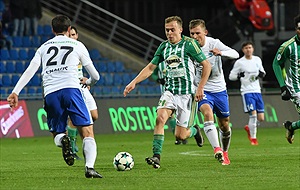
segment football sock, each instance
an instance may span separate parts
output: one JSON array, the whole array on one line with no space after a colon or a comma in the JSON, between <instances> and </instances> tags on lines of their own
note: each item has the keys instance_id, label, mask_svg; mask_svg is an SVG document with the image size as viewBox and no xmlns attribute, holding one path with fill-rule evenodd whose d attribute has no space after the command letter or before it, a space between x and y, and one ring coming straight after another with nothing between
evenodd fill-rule
<instances>
[{"instance_id":1,"label":"football sock","mask_svg":"<svg viewBox=\"0 0 300 190\"><path fill-rule=\"evenodd\" d=\"M250 133L251 138L256 138L257 130L257 125L256 127L257 121L257 115L250 115L249 117L249 121L248 125Z\"/></svg>"},{"instance_id":2,"label":"football sock","mask_svg":"<svg viewBox=\"0 0 300 190\"><path fill-rule=\"evenodd\" d=\"M78 152L78 148L76 144L77 135L78 131L76 128L71 128L69 125L67 129L68 131L68 135L70 138L71 146L73 154L74 153Z\"/></svg>"},{"instance_id":3,"label":"football sock","mask_svg":"<svg viewBox=\"0 0 300 190\"><path fill-rule=\"evenodd\" d=\"M295 130L300 128L300 120L297 121L293 122L292 123L292 127L291 125L292 129L294 129Z\"/></svg>"},{"instance_id":4,"label":"football sock","mask_svg":"<svg viewBox=\"0 0 300 190\"><path fill-rule=\"evenodd\" d=\"M169 127L171 128L173 135L175 133L176 121L177 120L173 117L172 117L170 118L169 119Z\"/></svg>"},{"instance_id":5,"label":"football sock","mask_svg":"<svg viewBox=\"0 0 300 190\"><path fill-rule=\"evenodd\" d=\"M160 134L154 134L153 143L153 152L154 156L156 154L160 155L162 151L162 148L164 140L164 135Z\"/></svg>"},{"instance_id":6,"label":"football sock","mask_svg":"<svg viewBox=\"0 0 300 190\"><path fill-rule=\"evenodd\" d=\"M210 143L213 148L220 147L218 137L218 133L213 121L207 121L205 122L204 123L204 131Z\"/></svg>"},{"instance_id":7,"label":"football sock","mask_svg":"<svg viewBox=\"0 0 300 190\"><path fill-rule=\"evenodd\" d=\"M57 134L54 138L54 142L56 146L61 147L62 147L61 138L67 134L61 133L59 134Z\"/></svg>"},{"instance_id":8,"label":"football sock","mask_svg":"<svg viewBox=\"0 0 300 190\"><path fill-rule=\"evenodd\" d=\"M194 137L196 135L197 131L198 130L194 127L190 127L189 130L190 128L190 136L188 137Z\"/></svg>"},{"instance_id":9,"label":"football sock","mask_svg":"<svg viewBox=\"0 0 300 190\"><path fill-rule=\"evenodd\" d=\"M90 137L85 137L83 140L83 153L85 160L85 166L89 168L94 168L94 164L96 160L97 154L97 146L94 138Z\"/></svg>"},{"instance_id":10,"label":"football sock","mask_svg":"<svg viewBox=\"0 0 300 190\"><path fill-rule=\"evenodd\" d=\"M230 145L231 135L231 130L229 127L229 131L225 132L224 132L221 130L219 130L219 132L220 140L223 151L228 151Z\"/></svg>"}]
</instances>

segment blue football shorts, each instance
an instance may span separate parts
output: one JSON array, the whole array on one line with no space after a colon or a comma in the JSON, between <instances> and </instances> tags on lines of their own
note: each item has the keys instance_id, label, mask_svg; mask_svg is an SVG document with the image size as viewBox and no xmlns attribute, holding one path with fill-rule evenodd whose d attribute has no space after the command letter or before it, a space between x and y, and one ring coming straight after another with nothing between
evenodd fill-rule
<instances>
[{"instance_id":1,"label":"blue football shorts","mask_svg":"<svg viewBox=\"0 0 300 190\"><path fill-rule=\"evenodd\" d=\"M261 93L246 93L242 95L242 99L243 103L244 111L246 113L256 110L257 113L264 113L264 104Z\"/></svg>"},{"instance_id":2,"label":"blue football shorts","mask_svg":"<svg viewBox=\"0 0 300 190\"><path fill-rule=\"evenodd\" d=\"M230 112L229 105L228 95L226 90L223 91L214 93L212 92L204 91L204 97L198 104L198 108L199 112L200 110L201 105L205 104L209 104L215 115L219 118L226 118L230 116Z\"/></svg>"},{"instance_id":3,"label":"blue football shorts","mask_svg":"<svg viewBox=\"0 0 300 190\"><path fill-rule=\"evenodd\" d=\"M64 88L46 95L44 102L44 108L47 113L47 121L50 132L64 133L66 131L68 118L69 116L74 126L88 126L93 124L90 113L85 103L80 89L72 88Z\"/></svg>"}]
</instances>

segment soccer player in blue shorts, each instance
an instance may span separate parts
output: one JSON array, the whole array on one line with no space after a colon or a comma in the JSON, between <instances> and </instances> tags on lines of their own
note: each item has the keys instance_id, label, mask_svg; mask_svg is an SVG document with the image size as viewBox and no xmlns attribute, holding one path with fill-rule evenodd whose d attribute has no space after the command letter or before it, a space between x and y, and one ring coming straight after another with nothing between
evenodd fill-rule
<instances>
[{"instance_id":1,"label":"soccer player in blue shorts","mask_svg":"<svg viewBox=\"0 0 300 190\"><path fill-rule=\"evenodd\" d=\"M222 61L221 57L226 57L232 59L236 59L239 55L237 51L229 47L222 43L219 39L215 39L207 36L208 32L205 25L205 21L201 19L195 19L191 20L189 24L190 36L198 41L204 54L206 56L212 67L211 73L205 86L204 87L204 92L205 96L198 104L198 109L204 116L204 131L211 145L214 150L214 157L223 165L230 165L230 160L228 156L228 150L230 145L231 135L231 129L229 125L229 118L230 114L228 96L222 66ZM202 70L202 66L196 66L196 77L195 84L196 86L199 82ZM216 127L214 123L214 112L218 118L219 134ZM221 146L220 148L219 136L221 140Z\"/></svg>"},{"instance_id":2,"label":"soccer player in blue shorts","mask_svg":"<svg viewBox=\"0 0 300 190\"><path fill-rule=\"evenodd\" d=\"M237 60L234 65L229 75L229 79L234 81L235 80L240 80L241 84L241 88L240 89L244 108L244 112L249 114L249 119L248 123L245 127L251 145L258 145L257 136L257 128L260 124L260 123L264 121L264 103L262 98L261 89L260 85L259 78L263 78L266 74L266 73L263 67L261 59L257 56L253 55L254 49L253 43L251 41L247 41L242 44L242 49L244 56Z\"/></svg>"},{"instance_id":3,"label":"soccer player in blue shorts","mask_svg":"<svg viewBox=\"0 0 300 190\"><path fill-rule=\"evenodd\" d=\"M81 84L89 85L93 85L99 80L100 76L94 66L87 49L82 43L73 39L69 38L69 34L71 27L71 21L67 16L61 15L57 15L52 20L52 27L55 37L47 41L38 48L28 67L22 75L12 92L7 99L10 106L14 109L18 104L18 96L21 91L34 75L40 66L42 66L42 75L44 94L44 108L47 114L47 123L54 138L54 142L57 146L62 148L62 154L65 161L70 166L74 164L74 157L71 149L70 140L66 133L66 124L69 117L78 130L83 140L83 151L85 159L85 178L103 178L98 172L94 170L94 166L97 155L97 148L93 130L93 124L90 113L84 101L81 91ZM79 62L83 65L89 74L91 78L79 80L77 75Z\"/></svg>"}]
</instances>

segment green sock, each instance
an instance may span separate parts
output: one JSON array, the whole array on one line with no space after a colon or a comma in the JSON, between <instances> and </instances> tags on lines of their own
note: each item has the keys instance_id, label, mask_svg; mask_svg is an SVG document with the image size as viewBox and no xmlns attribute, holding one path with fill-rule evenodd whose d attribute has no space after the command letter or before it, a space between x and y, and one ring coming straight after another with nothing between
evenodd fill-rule
<instances>
[{"instance_id":1,"label":"green sock","mask_svg":"<svg viewBox=\"0 0 300 190\"><path fill-rule=\"evenodd\" d=\"M190 127L190 132L191 130L190 137L196 136L194 135L197 133L197 129L194 127Z\"/></svg>"},{"instance_id":2,"label":"green sock","mask_svg":"<svg viewBox=\"0 0 300 190\"><path fill-rule=\"evenodd\" d=\"M73 154L74 153L78 152L78 148L76 144L77 133L77 129L76 128L72 128L68 126L68 137L70 137L70 141Z\"/></svg>"},{"instance_id":3,"label":"green sock","mask_svg":"<svg viewBox=\"0 0 300 190\"><path fill-rule=\"evenodd\" d=\"M173 117L172 117L170 118L169 119L169 125L171 129L173 134L175 133L176 121L177 120Z\"/></svg>"},{"instance_id":4,"label":"green sock","mask_svg":"<svg viewBox=\"0 0 300 190\"><path fill-rule=\"evenodd\" d=\"M297 121L293 122L292 123L292 129L294 129L295 130L300 128L300 120Z\"/></svg>"},{"instance_id":5,"label":"green sock","mask_svg":"<svg viewBox=\"0 0 300 190\"><path fill-rule=\"evenodd\" d=\"M153 145L153 154L157 154L160 155L162 151L162 148L164 140L164 135L158 134L154 134Z\"/></svg>"}]
</instances>

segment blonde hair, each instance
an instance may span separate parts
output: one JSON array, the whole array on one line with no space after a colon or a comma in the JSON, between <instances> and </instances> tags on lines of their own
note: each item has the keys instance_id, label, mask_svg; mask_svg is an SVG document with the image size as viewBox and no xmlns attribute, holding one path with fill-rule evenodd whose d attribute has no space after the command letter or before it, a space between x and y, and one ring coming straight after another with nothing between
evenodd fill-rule
<instances>
[{"instance_id":1,"label":"blonde hair","mask_svg":"<svg viewBox=\"0 0 300 190\"><path fill-rule=\"evenodd\" d=\"M201 19L193 19L195 20L191 20L189 23L189 29L192 29L200 25L204 30L206 30L205 21Z\"/></svg>"},{"instance_id":2,"label":"blonde hair","mask_svg":"<svg viewBox=\"0 0 300 190\"><path fill-rule=\"evenodd\" d=\"M169 16L171 17L167 17L165 20L165 24L175 21L177 22L178 26L182 27L183 23L182 19L178 16Z\"/></svg>"}]
</instances>

